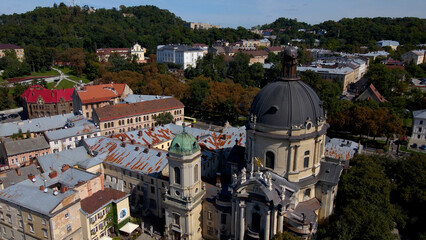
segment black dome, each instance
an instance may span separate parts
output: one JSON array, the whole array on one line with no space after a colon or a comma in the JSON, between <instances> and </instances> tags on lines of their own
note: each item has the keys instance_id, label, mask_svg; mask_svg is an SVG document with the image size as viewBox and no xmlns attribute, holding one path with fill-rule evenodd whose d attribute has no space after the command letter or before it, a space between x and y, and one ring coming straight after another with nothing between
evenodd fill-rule
<instances>
[{"instance_id":1,"label":"black dome","mask_svg":"<svg viewBox=\"0 0 426 240\"><path fill-rule=\"evenodd\" d=\"M250 108L250 113L255 115L257 118L256 122L273 128L282 129L291 129L295 124L299 126L305 124L308 119L315 125L317 125L317 120L325 120L325 116L321 101L313 89L308 85L302 81L298 80L286 81L278 80L267 85L257 94Z\"/></svg>"}]
</instances>

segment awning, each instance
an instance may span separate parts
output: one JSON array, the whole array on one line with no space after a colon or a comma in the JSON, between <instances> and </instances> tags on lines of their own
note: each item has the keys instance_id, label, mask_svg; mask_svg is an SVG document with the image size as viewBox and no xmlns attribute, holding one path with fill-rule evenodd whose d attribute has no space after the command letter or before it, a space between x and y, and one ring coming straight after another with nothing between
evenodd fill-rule
<instances>
[{"instance_id":1,"label":"awning","mask_svg":"<svg viewBox=\"0 0 426 240\"><path fill-rule=\"evenodd\" d=\"M100 240L112 240L112 238L106 235L102 237L101 236Z\"/></svg>"},{"instance_id":2,"label":"awning","mask_svg":"<svg viewBox=\"0 0 426 240\"><path fill-rule=\"evenodd\" d=\"M119 229L120 231L125 232L129 234L131 234L134 230L138 228L138 225L130 222L126 223L123 227Z\"/></svg>"}]
</instances>

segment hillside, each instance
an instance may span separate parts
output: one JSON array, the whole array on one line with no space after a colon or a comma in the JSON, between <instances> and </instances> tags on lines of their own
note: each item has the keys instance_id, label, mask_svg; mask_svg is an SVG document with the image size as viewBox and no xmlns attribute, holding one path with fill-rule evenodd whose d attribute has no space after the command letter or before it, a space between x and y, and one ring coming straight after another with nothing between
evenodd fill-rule
<instances>
[{"instance_id":1,"label":"hillside","mask_svg":"<svg viewBox=\"0 0 426 240\"><path fill-rule=\"evenodd\" d=\"M128 47L134 42L138 42L147 48L149 53L153 53L158 44L176 43L189 44L197 42L209 43L219 39L225 39L231 41L235 41L241 38L253 38L257 36L243 28L235 29L226 28L222 29L200 30L195 31L183 26L185 21L166 10L151 6L126 7L122 6L118 9L100 9L93 11L88 7L69 7L62 3L51 7L36 8L32 11L22 14L0 15L0 43L12 43L23 46L31 44L42 47L53 47L61 49L79 47L91 51L104 47Z\"/></svg>"}]
</instances>

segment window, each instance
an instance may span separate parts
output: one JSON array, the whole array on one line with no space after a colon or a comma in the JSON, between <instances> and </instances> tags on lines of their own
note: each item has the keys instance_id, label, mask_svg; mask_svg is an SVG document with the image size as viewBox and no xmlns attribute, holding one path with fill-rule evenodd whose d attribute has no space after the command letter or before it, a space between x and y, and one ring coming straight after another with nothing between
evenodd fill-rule
<instances>
[{"instance_id":1,"label":"window","mask_svg":"<svg viewBox=\"0 0 426 240\"><path fill-rule=\"evenodd\" d=\"M178 226L180 225L180 215L176 213L173 213L173 216L174 222L172 223Z\"/></svg>"},{"instance_id":2,"label":"window","mask_svg":"<svg viewBox=\"0 0 426 240\"><path fill-rule=\"evenodd\" d=\"M207 215L208 220L212 220L212 213L213 212L209 211L208 210Z\"/></svg>"},{"instance_id":3,"label":"window","mask_svg":"<svg viewBox=\"0 0 426 240\"><path fill-rule=\"evenodd\" d=\"M67 231L71 231L72 229L70 224L68 224L67 227Z\"/></svg>"},{"instance_id":4,"label":"window","mask_svg":"<svg viewBox=\"0 0 426 240\"><path fill-rule=\"evenodd\" d=\"M265 165L267 168L274 169L274 159L275 157L273 152L269 151L267 151L266 154L266 160Z\"/></svg>"},{"instance_id":5,"label":"window","mask_svg":"<svg viewBox=\"0 0 426 240\"><path fill-rule=\"evenodd\" d=\"M181 184L181 182L180 169L177 167L174 168L175 182L177 184Z\"/></svg>"},{"instance_id":6,"label":"window","mask_svg":"<svg viewBox=\"0 0 426 240\"><path fill-rule=\"evenodd\" d=\"M309 188L310 189L306 189L304 193L305 198L306 197L310 197L310 195L311 189Z\"/></svg>"},{"instance_id":7,"label":"window","mask_svg":"<svg viewBox=\"0 0 426 240\"><path fill-rule=\"evenodd\" d=\"M32 221L32 216L29 212L28 216L28 220Z\"/></svg>"},{"instance_id":8,"label":"window","mask_svg":"<svg viewBox=\"0 0 426 240\"><path fill-rule=\"evenodd\" d=\"M48 238L48 234L46 229L42 229L43 233L43 236L46 238Z\"/></svg>"},{"instance_id":9,"label":"window","mask_svg":"<svg viewBox=\"0 0 426 240\"><path fill-rule=\"evenodd\" d=\"M34 229L33 224L28 224L29 228L29 231L32 233L34 233Z\"/></svg>"},{"instance_id":10,"label":"window","mask_svg":"<svg viewBox=\"0 0 426 240\"><path fill-rule=\"evenodd\" d=\"M420 124L423 124L423 120L420 120Z\"/></svg>"},{"instance_id":11,"label":"window","mask_svg":"<svg viewBox=\"0 0 426 240\"><path fill-rule=\"evenodd\" d=\"M11 215L7 214L9 215L6 215L9 223L12 223Z\"/></svg>"},{"instance_id":12,"label":"window","mask_svg":"<svg viewBox=\"0 0 426 240\"><path fill-rule=\"evenodd\" d=\"M154 194L155 194L155 187L153 186L151 186L151 193Z\"/></svg>"},{"instance_id":13,"label":"window","mask_svg":"<svg viewBox=\"0 0 426 240\"><path fill-rule=\"evenodd\" d=\"M310 151L305 151L304 164L304 168L310 167L309 166L309 157Z\"/></svg>"},{"instance_id":14,"label":"window","mask_svg":"<svg viewBox=\"0 0 426 240\"><path fill-rule=\"evenodd\" d=\"M94 216L90 218L90 222L91 224L97 220L97 216L95 214Z\"/></svg>"},{"instance_id":15,"label":"window","mask_svg":"<svg viewBox=\"0 0 426 240\"><path fill-rule=\"evenodd\" d=\"M22 228L23 228L23 220L19 220L18 223L19 223L19 227Z\"/></svg>"},{"instance_id":16,"label":"window","mask_svg":"<svg viewBox=\"0 0 426 240\"><path fill-rule=\"evenodd\" d=\"M226 224L226 214L221 214L221 224Z\"/></svg>"},{"instance_id":17,"label":"window","mask_svg":"<svg viewBox=\"0 0 426 240\"><path fill-rule=\"evenodd\" d=\"M196 164L194 168L194 182L197 182L199 177L198 176L198 171L199 173L198 167L199 169L198 164Z\"/></svg>"},{"instance_id":18,"label":"window","mask_svg":"<svg viewBox=\"0 0 426 240\"><path fill-rule=\"evenodd\" d=\"M42 219L42 224L45 225L46 225L46 220L44 219Z\"/></svg>"},{"instance_id":19,"label":"window","mask_svg":"<svg viewBox=\"0 0 426 240\"><path fill-rule=\"evenodd\" d=\"M69 217L69 213L65 213L65 218L68 219Z\"/></svg>"},{"instance_id":20,"label":"window","mask_svg":"<svg viewBox=\"0 0 426 240\"><path fill-rule=\"evenodd\" d=\"M418 132L419 130L420 134L422 132L422 128L419 128Z\"/></svg>"},{"instance_id":21,"label":"window","mask_svg":"<svg viewBox=\"0 0 426 240\"><path fill-rule=\"evenodd\" d=\"M126 181L123 181L123 187L126 188Z\"/></svg>"}]
</instances>

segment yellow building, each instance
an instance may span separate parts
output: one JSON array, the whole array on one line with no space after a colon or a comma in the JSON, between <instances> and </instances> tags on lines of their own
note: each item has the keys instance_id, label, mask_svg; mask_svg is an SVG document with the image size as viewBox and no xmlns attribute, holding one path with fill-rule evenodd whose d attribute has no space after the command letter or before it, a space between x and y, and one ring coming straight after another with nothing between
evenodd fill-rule
<instances>
[{"instance_id":1,"label":"yellow building","mask_svg":"<svg viewBox=\"0 0 426 240\"><path fill-rule=\"evenodd\" d=\"M105 188L104 190L97 192L91 196L81 201L81 209L80 213L83 232L83 239L88 240L98 240L105 236L109 236L109 231L118 230L125 225L129 221L130 217L129 201L128 199L130 195L124 192L109 188Z\"/></svg>"},{"instance_id":2,"label":"yellow building","mask_svg":"<svg viewBox=\"0 0 426 240\"><path fill-rule=\"evenodd\" d=\"M12 44L0 44L0 58L4 57L5 56L5 52L11 50L15 51L17 59L22 62L24 59L24 49L22 47Z\"/></svg>"}]
</instances>

